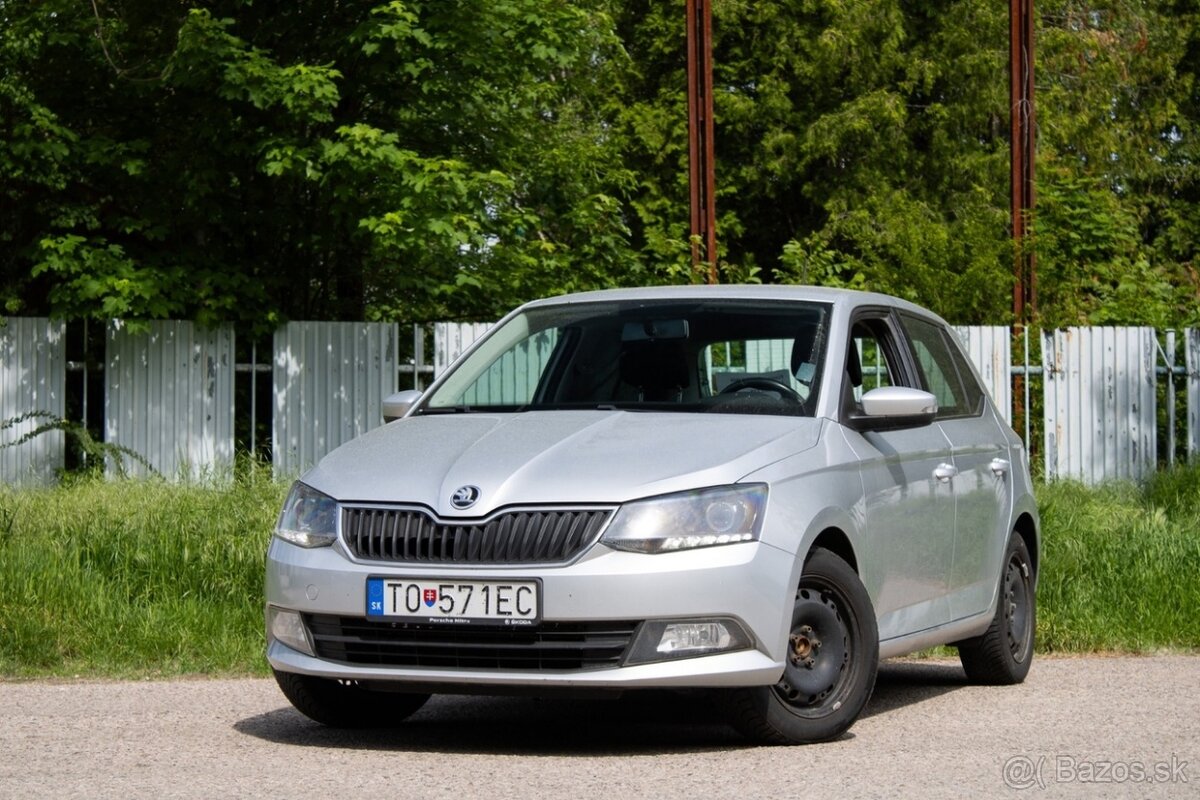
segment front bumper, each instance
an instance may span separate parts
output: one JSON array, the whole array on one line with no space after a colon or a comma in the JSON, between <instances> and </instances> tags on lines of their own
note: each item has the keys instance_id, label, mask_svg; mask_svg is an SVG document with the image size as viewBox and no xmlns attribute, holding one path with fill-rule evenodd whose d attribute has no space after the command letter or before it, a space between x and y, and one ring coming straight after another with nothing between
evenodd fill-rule
<instances>
[{"instance_id":1,"label":"front bumper","mask_svg":"<svg viewBox=\"0 0 1200 800\"><path fill-rule=\"evenodd\" d=\"M339 542L330 548L304 549L273 538L267 557L266 603L303 613L365 618L367 577L386 575L454 579L541 579L543 622L638 621L661 619L734 618L751 635L751 649L636 665L574 670L494 670L385 666L342 663L306 655L268 637L267 659L276 670L336 678L454 686L618 688L751 686L774 684L782 673L787 629L791 617L790 589L797 581L795 556L759 542L653 555L615 551L598 544L570 565L523 567L472 567L385 564L352 560Z\"/></svg>"}]
</instances>

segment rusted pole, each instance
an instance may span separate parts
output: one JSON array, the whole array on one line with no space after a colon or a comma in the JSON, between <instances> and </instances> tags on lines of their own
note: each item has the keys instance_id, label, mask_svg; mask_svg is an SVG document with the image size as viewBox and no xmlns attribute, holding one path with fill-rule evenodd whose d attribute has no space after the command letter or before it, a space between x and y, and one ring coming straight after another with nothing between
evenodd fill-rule
<instances>
[{"instance_id":1,"label":"rusted pole","mask_svg":"<svg viewBox=\"0 0 1200 800\"><path fill-rule=\"evenodd\" d=\"M711 0L685 0L687 8L689 173L692 250L693 266L708 263L707 281L711 284L718 283L717 264L715 194L715 179L713 134Z\"/></svg>"},{"instance_id":2,"label":"rusted pole","mask_svg":"<svg viewBox=\"0 0 1200 800\"><path fill-rule=\"evenodd\" d=\"M1014 321L1020 325L1036 317L1037 309L1036 278L1036 258L1030 241L1035 203L1035 174L1036 124L1034 78L1034 0L1010 0L1010 92L1011 158L1011 208L1013 237L1015 246L1013 304Z\"/></svg>"},{"instance_id":3,"label":"rusted pole","mask_svg":"<svg viewBox=\"0 0 1200 800\"><path fill-rule=\"evenodd\" d=\"M1012 233L1014 242L1014 271L1013 302L1014 333L1022 339L1025 350L1025 363L1028 368L1028 324L1037 320L1036 261L1032 240L1033 215L1035 204L1035 180L1036 120L1034 90L1034 0L1010 0L1010 66L1011 200ZM1029 375L1023 374L1015 377L1014 396L1024 400L1013 416L1014 425L1018 430L1023 423L1026 434L1026 445L1032 455L1038 444L1030 439Z\"/></svg>"}]
</instances>

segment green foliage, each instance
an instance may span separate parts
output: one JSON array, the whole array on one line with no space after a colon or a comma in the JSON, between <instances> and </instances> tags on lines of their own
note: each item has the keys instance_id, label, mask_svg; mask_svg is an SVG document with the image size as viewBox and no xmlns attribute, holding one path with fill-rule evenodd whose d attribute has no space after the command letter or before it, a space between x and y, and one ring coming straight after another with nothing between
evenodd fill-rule
<instances>
[{"instance_id":1,"label":"green foliage","mask_svg":"<svg viewBox=\"0 0 1200 800\"><path fill-rule=\"evenodd\" d=\"M1143 246L1135 213L1119 196L1093 180L1046 170L1041 181L1035 249L1039 261L1040 299L1045 322L1052 326L1099 324L1147 324L1170 328L1181 323L1180 307L1169 277L1151 263L1152 252Z\"/></svg>"},{"instance_id":2,"label":"green foliage","mask_svg":"<svg viewBox=\"0 0 1200 800\"><path fill-rule=\"evenodd\" d=\"M714 4L716 129L719 227L724 272L756 268L764 280L877 289L919 300L964 321L1004 318L1011 247L1007 241L1006 141L999 123L1006 115L1007 97L1003 81L1006 27L1004 9L980 2L946 2L916 5L896 2L728 2ZM633 204L640 244L651 261L679 259L686 221L686 146L683 30L675 7L627 3L621 29L639 71L623 119L630 152L644 178Z\"/></svg>"},{"instance_id":3,"label":"green foliage","mask_svg":"<svg viewBox=\"0 0 1200 800\"><path fill-rule=\"evenodd\" d=\"M0 273L8 312L131 318L191 316L203 321L244 320L269 328L281 318L399 318L492 317L515 302L564 290L638 281L621 202L633 181L607 131L608 90L627 65L601 5L537 0L345 2L335 7L309 0L289 5L287 12L239 0L181 5L129 0L92 4L50 0L34 5L0 5L0 118L14 121L0 128L0 175L7 213L0 223Z\"/></svg>"},{"instance_id":4,"label":"green foliage","mask_svg":"<svg viewBox=\"0 0 1200 800\"><path fill-rule=\"evenodd\" d=\"M150 474L157 476L157 472L145 457L127 447L115 443L96 440L82 423L66 419L44 411L33 411L0 421L0 432L36 420L43 420L31 429L14 440L0 444L0 449L19 446L37 437L53 431L62 431L81 454L81 473L93 476L102 474L106 465L111 465L119 477L127 477L125 458L141 464Z\"/></svg>"},{"instance_id":5,"label":"green foliage","mask_svg":"<svg viewBox=\"0 0 1200 800\"><path fill-rule=\"evenodd\" d=\"M919 4L857 0L718 0L714 5L715 89L719 235L723 269L755 265L767 281L815 283L885 291L922 302L957 322L997 322L1008 318L1014 252L1009 240L1009 127L1007 6L979 0L946 0ZM1196 11L1191 4L1070 1L1038 4L1039 211L1035 220L1041 314L1046 325L1150 323L1178 325L1196 320L1200 285L1193 263L1200 230L1193 135L1195 117ZM628 85L621 125L641 183L631 203L637 244L651 263L665 263L676 276L686 240L686 143L684 32L678 9L669 5L623 2L619 28L638 70Z\"/></svg>"},{"instance_id":6,"label":"green foliage","mask_svg":"<svg viewBox=\"0 0 1200 800\"><path fill-rule=\"evenodd\" d=\"M123 246L72 234L42 239L40 243L41 259L32 267L31 276L53 274L55 278L49 297L55 308L63 315L88 315L90 311L103 318L130 318L163 319L182 312L182 298L165 294L161 288L185 277L177 271L140 266L126 255Z\"/></svg>"},{"instance_id":7,"label":"green foliage","mask_svg":"<svg viewBox=\"0 0 1200 800\"><path fill-rule=\"evenodd\" d=\"M300 0L281 9L260 2L45 1L0 4L0 303L6 313L244 321L268 330L284 317L374 319L492 318L521 299L612 285L702 281L708 270L692 266L688 224L685 24L681 6L638 0L348 0L337 4ZM1008 8L985 0L714 0L718 269L723 281L808 282L886 291L924 303L957 322L1001 322L1008 317L1014 252L1009 237ZM1200 153L1197 142L1200 9L1193 3L1049 0L1037 5L1038 210L1034 222L1041 318L1045 324L1200 324Z\"/></svg>"},{"instance_id":8,"label":"green foliage","mask_svg":"<svg viewBox=\"0 0 1200 800\"><path fill-rule=\"evenodd\" d=\"M1038 257L1042 315L1048 324L1152 324L1170 327L1195 323L1199 283L1190 265L1195 257L1196 229L1189 221L1197 187L1193 158L1195 68L1193 50L1197 17L1194 5L1162 2L1119 2L1043 4L1038 32L1039 172L1035 251Z\"/></svg>"}]
</instances>

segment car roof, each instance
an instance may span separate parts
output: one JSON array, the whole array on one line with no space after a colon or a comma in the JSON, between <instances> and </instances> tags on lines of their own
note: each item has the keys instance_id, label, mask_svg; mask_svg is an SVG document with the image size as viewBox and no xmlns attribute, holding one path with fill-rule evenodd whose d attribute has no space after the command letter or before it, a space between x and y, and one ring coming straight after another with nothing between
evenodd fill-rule
<instances>
[{"instance_id":1,"label":"car roof","mask_svg":"<svg viewBox=\"0 0 1200 800\"><path fill-rule=\"evenodd\" d=\"M609 302L733 299L785 301L805 301L826 303L846 309L864 306L881 306L901 309L942 321L940 317L927 309L905 300L885 294L827 287L788 285L720 284L706 285L662 286L611 289L570 294L533 301L522 307L527 308L576 303Z\"/></svg>"}]
</instances>

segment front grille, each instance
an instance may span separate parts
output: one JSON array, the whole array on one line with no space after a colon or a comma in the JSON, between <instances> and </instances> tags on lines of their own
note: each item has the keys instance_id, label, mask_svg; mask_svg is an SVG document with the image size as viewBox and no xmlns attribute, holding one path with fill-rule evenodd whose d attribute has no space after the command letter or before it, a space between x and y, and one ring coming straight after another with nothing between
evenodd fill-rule
<instances>
[{"instance_id":1,"label":"front grille","mask_svg":"<svg viewBox=\"0 0 1200 800\"><path fill-rule=\"evenodd\" d=\"M380 561L419 563L446 563L492 565L503 564L559 563L571 560L593 542L610 514L609 510L553 510L505 512L483 522L460 523L438 521L420 509L345 507L342 513L343 538L352 553L359 558Z\"/></svg>"},{"instance_id":2,"label":"front grille","mask_svg":"<svg viewBox=\"0 0 1200 800\"><path fill-rule=\"evenodd\" d=\"M401 667L454 668L477 670L548 670L559 671L597 669L618 666L639 622L633 621L567 623L549 621L530 628L425 625L402 623L380 623L361 618L326 615L304 615L318 658L354 665Z\"/></svg>"}]
</instances>

